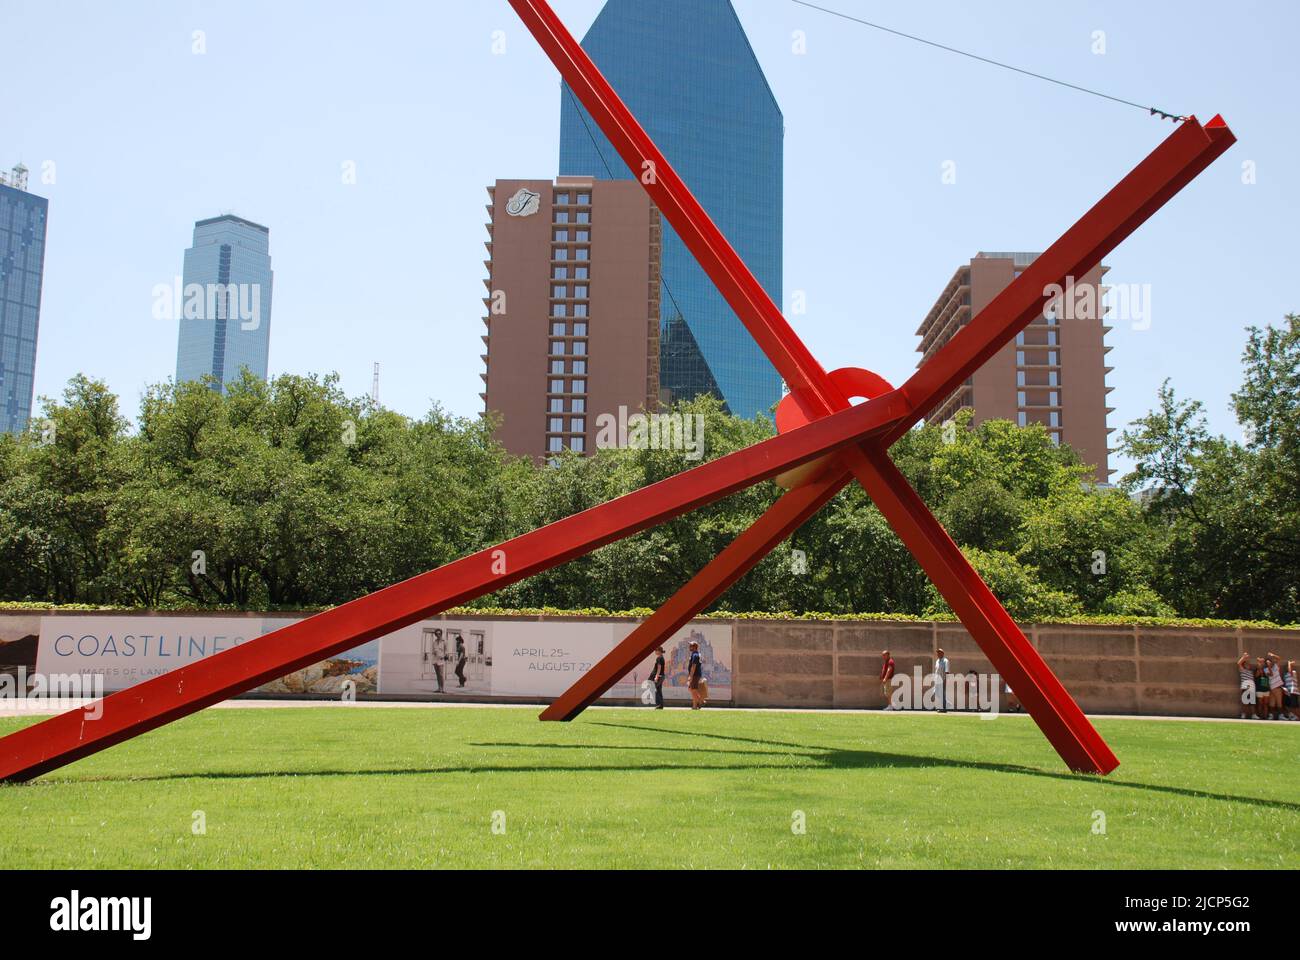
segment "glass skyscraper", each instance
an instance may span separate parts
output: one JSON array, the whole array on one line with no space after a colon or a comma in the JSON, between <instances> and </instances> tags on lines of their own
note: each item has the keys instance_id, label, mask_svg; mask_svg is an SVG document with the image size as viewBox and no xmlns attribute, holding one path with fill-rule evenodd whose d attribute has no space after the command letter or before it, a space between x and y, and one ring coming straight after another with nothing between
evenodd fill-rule
<instances>
[{"instance_id":1,"label":"glass skyscraper","mask_svg":"<svg viewBox=\"0 0 1300 960\"><path fill-rule=\"evenodd\" d=\"M19 164L11 178L0 174L0 431L14 433L25 430L31 414L34 389L34 371L41 296L48 209L48 200L26 192L26 169Z\"/></svg>"},{"instance_id":2,"label":"glass skyscraper","mask_svg":"<svg viewBox=\"0 0 1300 960\"><path fill-rule=\"evenodd\" d=\"M581 44L775 302L782 304L782 265L783 117L729 0L608 0ZM721 397L734 414L745 417L768 413L781 396L781 378L665 219L663 229L660 364L660 383L674 400L711 392ZM623 179L634 176L566 84L561 91L560 175Z\"/></svg>"},{"instance_id":3,"label":"glass skyscraper","mask_svg":"<svg viewBox=\"0 0 1300 960\"><path fill-rule=\"evenodd\" d=\"M212 375L222 387L238 379L243 366L262 379L267 377L273 273L271 267L268 228L230 214L195 222L192 247L185 251L181 297L176 374L177 383Z\"/></svg>"}]
</instances>

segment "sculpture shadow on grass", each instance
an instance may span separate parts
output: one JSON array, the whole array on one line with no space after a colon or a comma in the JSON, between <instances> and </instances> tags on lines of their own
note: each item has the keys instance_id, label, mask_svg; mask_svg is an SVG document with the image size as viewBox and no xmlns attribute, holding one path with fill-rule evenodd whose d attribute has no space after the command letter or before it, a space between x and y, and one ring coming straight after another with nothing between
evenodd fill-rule
<instances>
[{"instance_id":1,"label":"sculpture shadow on grass","mask_svg":"<svg viewBox=\"0 0 1300 960\"><path fill-rule=\"evenodd\" d=\"M605 721L593 721L590 725L616 729L780 748L775 750L703 747L680 748L647 744L611 744L485 741L465 743L469 747L509 750L515 749L594 752L618 751L620 763L563 763L540 765L482 763L412 768L215 771L195 771L147 776L98 776L34 780L30 786L61 784L155 782L201 779L272 779L279 778L428 776L491 773L626 773L694 770L704 772L759 770L793 766L789 763L763 762L797 758L799 770L836 770L961 769L1080 782L1109 789L1134 790L1193 799L1228 802L1300 813L1300 803L1212 792L1172 786L1102 778L1095 775L1060 772L1030 766L936 756L853 749ZM734 758L734 762L702 763L632 762L633 755L664 752L714 755Z\"/></svg>"}]
</instances>

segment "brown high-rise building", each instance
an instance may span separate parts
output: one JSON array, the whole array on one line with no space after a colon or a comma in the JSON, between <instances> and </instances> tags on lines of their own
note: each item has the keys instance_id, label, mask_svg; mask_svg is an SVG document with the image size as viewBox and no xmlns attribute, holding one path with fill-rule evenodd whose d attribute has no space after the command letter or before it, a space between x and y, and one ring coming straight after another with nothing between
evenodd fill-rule
<instances>
[{"instance_id":1,"label":"brown high-rise building","mask_svg":"<svg viewBox=\"0 0 1300 960\"><path fill-rule=\"evenodd\" d=\"M590 453L597 433L597 417L607 413L618 418L621 406L629 415L656 409L659 398L659 310L661 229L659 215L638 181L562 177L557 180L498 180L488 191L491 197L485 306L485 409L501 418L496 437L510 453L543 458L566 449Z\"/></svg>"},{"instance_id":2,"label":"brown high-rise building","mask_svg":"<svg viewBox=\"0 0 1300 960\"><path fill-rule=\"evenodd\" d=\"M1113 408L1107 407L1107 376L1105 335L1111 328L1104 323L1103 277L1108 268L1102 264L1074 282L1058 308L1039 318L978 370L926 419L931 422L944 422L965 406L974 408L976 420L1005 419L1023 425L1043 423L1055 443L1066 443L1078 452L1084 463L1095 465L1098 482L1109 481L1107 416ZM980 253L955 273L918 330L923 363L975 316L1038 256L1034 253Z\"/></svg>"}]
</instances>

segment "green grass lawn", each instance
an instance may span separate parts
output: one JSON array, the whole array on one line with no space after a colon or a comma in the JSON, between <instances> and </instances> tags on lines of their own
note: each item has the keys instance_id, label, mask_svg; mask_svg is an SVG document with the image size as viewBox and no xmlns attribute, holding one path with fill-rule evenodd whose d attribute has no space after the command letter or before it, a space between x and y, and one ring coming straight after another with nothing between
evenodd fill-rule
<instances>
[{"instance_id":1,"label":"green grass lawn","mask_svg":"<svg viewBox=\"0 0 1300 960\"><path fill-rule=\"evenodd\" d=\"M1069 775L1035 726L1025 717L928 716L625 709L591 710L573 724L539 723L534 710L504 708L399 709L289 708L209 710L25 784L0 786L1 867L872 867L1293 868L1300 865L1300 730L1289 725L1116 720L1097 722L1123 764L1107 778ZM33 721L0 719L0 734ZM195 811L203 811L207 833L193 833ZM807 831L791 830L800 810ZM1093 832L1102 814L1106 832Z\"/></svg>"}]
</instances>

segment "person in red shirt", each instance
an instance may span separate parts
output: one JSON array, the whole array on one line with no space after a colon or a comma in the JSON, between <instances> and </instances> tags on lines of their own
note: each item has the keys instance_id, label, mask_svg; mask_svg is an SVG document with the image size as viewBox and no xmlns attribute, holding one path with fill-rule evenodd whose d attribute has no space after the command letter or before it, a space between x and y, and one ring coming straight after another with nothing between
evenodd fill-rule
<instances>
[{"instance_id":1,"label":"person in red shirt","mask_svg":"<svg viewBox=\"0 0 1300 960\"><path fill-rule=\"evenodd\" d=\"M885 702L885 710L891 709L891 682L895 672L895 662L891 656L889 650L882 650L882 667L880 677L881 689Z\"/></svg>"}]
</instances>

